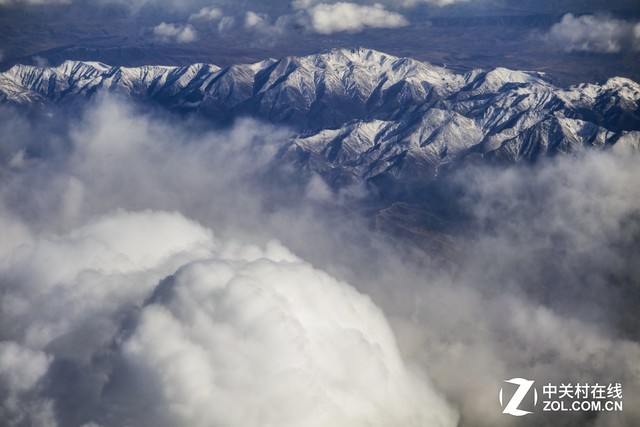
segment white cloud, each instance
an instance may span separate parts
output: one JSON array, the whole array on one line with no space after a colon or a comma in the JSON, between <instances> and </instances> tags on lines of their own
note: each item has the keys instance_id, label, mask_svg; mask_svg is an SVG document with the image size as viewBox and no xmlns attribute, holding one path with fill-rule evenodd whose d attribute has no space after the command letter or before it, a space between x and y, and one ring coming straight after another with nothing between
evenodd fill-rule
<instances>
[{"instance_id":1,"label":"white cloud","mask_svg":"<svg viewBox=\"0 0 640 427\"><path fill-rule=\"evenodd\" d=\"M53 402L49 399L40 397L33 391L44 376L49 368L52 358L44 352L31 349L13 341L0 341L0 417L4 425L32 425L57 427L53 410Z\"/></svg>"},{"instance_id":2,"label":"white cloud","mask_svg":"<svg viewBox=\"0 0 640 427\"><path fill-rule=\"evenodd\" d=\"M406 8L414 7L420 4L429 4L435 6L442 7L458 3L465 3L472 0L383 0L379 2L393 8L403 7ZM343 3L339 1L315 0L294 0L290 3L294 9L308 9L320 4L329 5Z\"/></svg>"},{"instance_id":3,"label":"white cloud","mask_svg":"<svg viewBox=\"0 0 640 427\"><path fill-rule=\"evenodd\" d=\"M360 5L355 3L340 2L332 4L324 3L318 4L305 9L309 16L310 22L309 26L314 31L323 34L330 34L338 32L359 32L366 28L396 28L408 25L408 22L405 17L398 13L386 10L384 6L380 4L376 4L372 6ZM304 3L294 5L298 8L306 6Z\"/></svg>"},{"instance_id":4,"label":"white cloud","mask_svg":"<svg viewBox=\"0 0 640 427\"><path fill-rule=\"evenodd\" d=\"M44 68L49 67L50 64L49 63L47 59L41 56L35 55L37 56L33 56L32 59L36 66L40 68Z\"/></svg>"},{"instance_id":5,"label":"white cloud","mask_svg":"<svg viewBox=\"0 0 640 427\"><path fill-rule=\"evenodd\" d=\"M466 3L472 0L404 0L400 3L405 7L412 7L418 4L428 4L440 7L443 7L459 3Z\"/></svg>"},{"instance_id":6,"label":"white cloud","mask_svg":"<svg viewBox=\"0 0 640 427\"><path fill-rule=\"evenodd\" d=\"M5 385L15 392L23 391L32 388L36 383L46 372L52 359L42 352L32 350L17 343L9 341L4 341L0 343L0 377Z\"/></svg>"},{"instance_id":7,"label":"white cloud","mask_svg":"<svg viewBox=\"0 0 640 427\"><path fill-rule=\"evenodd\" d=\"M203 8L197 12L190 15L189 21L215 21L220 19L224 16L222 10L218 8L213 6Z\"/></svg>"},{"instance_id":8,"label":"white cloud","mask_svg":"<svg viewBox=\"0 0 640 427\"><path fill-rule=\"evenodd\" d=\"M246 11L244 23L245 28L253 28L258 26L265 25L267 20L267 16L263 14L259 14L252 11Z\"/></svg>"},{"instance_id":9,"label":"white cloud","mask_svg":"<svg viewBox=\"0 0 640 427\"><path fill-rule=\"evenodd\" d=\"M312 200L321 201L327 202L334 198L333 194L330 187L326 183L319 175L313 174L311 177L307 186L306 196Z\"/></svg>"},{"instance_id":10,"label":"white cloud","mask_svg":"<svg viewBox=\"0 0 640 427\"><path fill-rule=\"evenodd\" d=\"M221 33L225 33L235 26L236 22L235 18L230 16L223 16L225 17L221 18L218 24L218 31Z\"/></svg>"},{"instance_id":11,"label":"white cloud","mask_svg":"<svg viewBox=\"0 0 640 427\"><path fill-rule=\"evenodd\" d=\"M504 426L512 422L501 414L495 397L501 381L513 375L535 375L542 381L624 381L625 399L638 400L640 347L619 325L637 329L633 301L610 297L626 286L610 286L612 276L622 284L637 283L638 188L637 156L605 152L558 159L517 169L465 167L460 172L466 195L460 205L482 225L473 239L458 245L463 254L454 278L411 263L359 228L349 216L327 214L322 208L332 194L322 181L303 182L300 194L313 198L312 215L288 202L304 198L276 192L284 181L263 178L290 132L246 119L215 133L192 117L183 119L131 106L108 97L91 101L82 118L62 133L40 122L22 128L16 115L0 121L0 230L0 340L10 343L0 347L0 375L15 372L15 379L0 381L1 410L10 411L8 426L35 425L139 426L198 425L213 419L248 426L258 424L246 407L259 408L261 416L280 425L340 425L340 420L392 420L389 425L411 425L405 415L455 422L455 416L433 390L442 390L464 417L479 426ZM36 157L27 149L19 169L6 166L30 137L39 148L46 139L55 155ZM625 412L614 414L619 425L636 425L640 415L637 408L625 407ZM275 235L331 275L291 254L281 244L264 242ZM594 425L611 425L611 413L592 419ZM637 145L638 134L627 134L629 146ZM218 398L229 411L219 411ZM572 425L585 425L578 415ZM1 389L11 381L13 392Z\"/></svg>"},{"instance_id":12,"label":"white cloud","mask_svg":"<svg viewBox=\"0 0 640 427\"><path fill-rule=\"evenodd\" d=\"M176 213L146 211L134 213L119 211L99 218L64 235L39 239L1 261L0 278L14 285L3 289L2 336L12 335L22 343L0 343L0 375L14 392L0 396L5 407L17 402L16 420L25 408L30 416L47 412L53 401L39 399L35 386L56 360L72 360L91 375L80 376L81 388L109 388L109 377L121 378L123 373L103 371L104 366L90 364L103 347L116 338L124 341L114 349L123 361L127 379L123 387L139 391L135 399L153 398L153 404L141 409L134 400L120 409L122 420L144 426L233 424L251 427L269 424L289 426L415 425L454 426L458 417L426 380L408 369L402 360L394 336L381 310L355 289L304 262L275 241L265 247L237 244L219 245L210 231ZM135 314L146 299L135 324L122 329L118 320L125 313ZM108 395L97 405L111 406ZM122 425L109 417L104 418L111 425ZM75 405L91 405L89 400Z\"/></svg>"},{"instance_id":13,"label":"white cloud","mask_svg":"<svg viewBox=\"0 0 640 427\"><path fill-rule=\"evenodd\" d=\"M483 394L489 383L513 373L550 382L582 379L622 377L640 361L640 345L637 339L637 300L625 302L621 288L638 286L640 268L628 252L636 252L640 226L637 214L640 203L638 157L629 152L623 154L588 152L576 157L559 157L527 167L494 168L486 165L461 169L457 174L467 196L461 200L464 211L471 212L483 226L480 234L461 249L464 264L453 282L436 280L423 295L419 317L408 340L418 353L432 364L435 381L462 402L463 419L473 417L474 425L489 426L506 424L500 413L478 416L496 397ZM640 377L634 374L626 379L628 393L636 400L640 397ZM632 339L621 338L610 330L612 323L631 331ZM612 419L604 415L594 425L610 425ZM637 411L619 425L630 424L640 415ZM465 387L449 380L452 376L465 379ZM447 343L448 337L456 337L455 344L440 346L433 342ZM442 321L452 312L456 313L454 322ZM475 354L469 364L464 354ZM638 141L637 132L629 138ZM576 419L575 425L585 424Z\"/></svg>"},{"instance_id":14,"label":"white cloud","mask_svg":"<svg viewBox=\"0 0 640 427\"><path fill-rule=\"evenodd\" d=\"M0 270L0 275L6 280L11 280L13 285L4 286L1 295L3 325L1 333L36 350L46 349L54 355L86 362L96 349L112 338L118 327L117 318L113 316L124 306L141 303L160 279L184 263L207 255L213 245L211 233L177 214L145 212L131 214L121 211L100 218L63 236L36 240L30 244L24 244L19 252L13 253L10 265Z\"/></svg>"},{"instance_id":15,"label":"white cloud","mask_svg":"<svg viewBox=\"0 0 640 427\"><path fill-rule=\"evenodd\" d=\"M275 40L285 35L290 28L289 22L292 17L291 15L283 15L277 19L272 23L269 15L252 11L247 11L244 16L244 28L255 36L255 41L258 45L273 44ZM220 32L224 31L221 27Z\"/></svg>"},{"instance_id":16,"label":"white cloud","mask_svg":"<svg viewBox=\"0 0 640 427\"><path fill-rule=\"evenodd\" d=\"M152 29L154 34L164 41L174 41L178 43L189 43L195 41L197 38L197 31L189 24L185 25L169 23L165 23L163 22Z\"/></svg>"},{"instance_id":17,"label":"white cloud","mask_svg":"<svg viewBox=\"0 0 640 427\"><path fill-rule=\"evenodd\" d=\"M451 5L457 3L462 3L472 1L470 0L421 0L424 2L433 4L439 6L444 6Z\"/></svg>"},{"instance_id":18,"label":"white cloud","mask_svg":"<svg viewBox=\"0 0 640 427\"><path fill-rule=\"evenodd\" d=\"M401 359L392 333L381 311L365 296L296 258L277 243L271 243L264 251L254 248L236 248L234 256L195 263L183 268L163 286L142 313L136 330L123 346L126 359L156 384L163 384L152 418L163 420L169 425L207 426L213 424L255 427L266 425L293 426L349 426L360 425L453 426L457 422L454 412L422 382L408 371Z\"/></svg>"},{"instance_id":19,"label":"white cloud","mask_svg":"<svg viewBox=\"0 0 640 427\"><path fill-rule=\"evenodd\" d=\"M7 169L14 177L0 182L0 206L32 186L42 195L56 193L56 198L31 197L11 209L43 210L42 222L35 216L22 226L34 232L17 233L0 255L0 339L13 343L0 345L0 377L9 375L14 392L0 391L0 411L9 418L8 426L17 427L27 420L29 425L125 425L153 426L226 424L256 426L272 423L285 426L418 425L454 426L458 417L423 375L405 366L384 314L368 297L295 256L278 242L259 246L234 242L221 244L206 227L168 210L175 208L205 218L240 237L238 224L250 224L246 234L255 240L261 229L268 232L268 219L259 215L261 189L247 178L266 168L288 134L247 120L221 133L194 131L107 98L88 108L84 119L70 128L71 153L64 164L26 159L23 169ZM0 220L3 227L24 221L2 214ZM58 384L54 390L42 389L40 384ZM215 210L227 215L216 220Z\"/></svg>"},{"instance_id":20,"label":"white cloud","mask_svg":"<svg viewBox=\"0 0 640 427\"><path fill-rule=\"evenodd\" d=\"M602 53L617 53L627 49L640 50L640 23L634 23L604 15L584 15L578 17L570 13L563 16L559 23L555 24L545 36L549 42L567 51L580 51Z\"/></svg>"}]
</instances>

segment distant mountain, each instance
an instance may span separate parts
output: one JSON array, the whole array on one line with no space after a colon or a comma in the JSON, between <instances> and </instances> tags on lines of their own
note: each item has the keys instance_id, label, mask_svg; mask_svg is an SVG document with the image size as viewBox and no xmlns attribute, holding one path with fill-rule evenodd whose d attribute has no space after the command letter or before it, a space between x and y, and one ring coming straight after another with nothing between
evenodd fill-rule
<instances>
[{"instance_id":1,"label":"distant mountain","mask_svg":"<svg viewBox=\"0 0 640 427\"><path fill-rule=\"evenodd\" d=\"M316 171L335 183L356 179L373 179L384 177L406 181L429 181L436 177L440 167L471 155L511 162L525 160L534 161L543 156L572 152L590 147L599 148L617 144L640 145L640 84L628 79L614 77L601 85L585 84L564 88L555 87L543 73L515 71L502 68L457 74L446 69L406 58L399 58L370 50L339 50L303 57L291 57L223 68L208 64L196 64L186 67L147 66L131 68L109 66L101 63L68 61L51 68L17 65L0 75L0 103L44 107L60 104L72 104L103 90L122 93L133 98L156 102L170 109L197 112L219 122L227 122L239 116L250 116L293 127L299 134L282 149L282 156L299 167Z\"/></svg>"}]
</instances>

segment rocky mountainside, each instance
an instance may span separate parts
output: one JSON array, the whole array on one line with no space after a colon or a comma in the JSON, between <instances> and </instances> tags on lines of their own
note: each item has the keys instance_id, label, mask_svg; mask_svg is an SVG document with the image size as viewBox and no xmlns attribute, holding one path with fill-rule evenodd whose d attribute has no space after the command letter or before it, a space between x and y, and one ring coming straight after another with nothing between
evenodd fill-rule
<instances>
[{"instance_id":1,"label":"rocky mountainside","mask_svg":"<svg viewBox=\"0 0 640 427\"><path fill-rule=\"evenodd\" d=\"M508 161L535 160L542 156L621 144L640 145L640 84L628 79L612 78L602 85L586 84L563 88L557 87L542 73L515 71L502 68L458 74L441 67L365 49L339 50L303 57L292 57L220 68L209 64L196 64L186 67L145 66L136 68L112 67L101 63L68 61L56 67L47 68L19 65L0 75L0 103L47 107L58 104L73 104L102 91L121 93L133 98L158 103L170 109L196 112L222 124L240 116L250 116L295 128L298 135L283 147L282 155L300 167L316 171L336 183L355 178L368 180L383 176L406 181L430 181L437 175L440 167L471 155Z\"/></svg>"}]
</instances>

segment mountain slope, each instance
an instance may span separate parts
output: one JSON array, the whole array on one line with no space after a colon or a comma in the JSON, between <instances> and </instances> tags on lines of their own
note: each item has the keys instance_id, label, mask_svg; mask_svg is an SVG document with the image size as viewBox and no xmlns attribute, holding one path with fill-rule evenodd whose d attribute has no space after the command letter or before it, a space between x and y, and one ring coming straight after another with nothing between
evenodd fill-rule
<instances>
[{"instance_id":1,"label":"mountain slope","mask_svg":"<svg viewBox=\"0 0 640 427\"><path fill-rule=\"evenodd\" d=\"M640 138L640 85L628 79L614 78L601 85L587 84L564 88L555 87L542 73L515 71L502 68L457 74L446 69L406 58L397 58L370 49L340 50L304 57L292 57L220 68L210 64L196 64L186 67L145 66L133 68L113 67L100 63L66 62L57 67L43 68L19 65L0 75L0 103L49 107L56 104L72 104L101 91L123 93L133 98L156 102L168 108L200 113L218 122L226 122L240 116L250 116L293 127L299 134L282 149L282 156L300 166L330 177L370 179L383 175L405 180L430 180L437 176L439 167L470 155L476 155L508 161L535 160L543 156L611 145L623 138L626 144L637 145Z\"/></svg>"}]
</instances>

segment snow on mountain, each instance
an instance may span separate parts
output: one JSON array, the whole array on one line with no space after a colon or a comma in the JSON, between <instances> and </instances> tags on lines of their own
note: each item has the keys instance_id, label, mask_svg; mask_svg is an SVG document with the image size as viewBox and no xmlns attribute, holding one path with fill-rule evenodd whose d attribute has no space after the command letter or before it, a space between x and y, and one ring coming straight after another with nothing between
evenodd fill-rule
<instances>
[{"instance_id":1,"label":"snow on mountain","mask_svg":"<svg viewBox=\"0 0 640 427\"><path fill-rule=\"evenodd\" d=\"M586 84L558 89L542 73L517 71L500 68L457 74L444 68L406 58L400 58L367 49L337 49L321 54L235 65L223 68L208 64L194 64L187 67L146 66L133 68L108 66L100 63L67 61L56 67L46 68L18 65L0 75L0 102L25 106L63 104L86 98L101 90L123 93L136 99L151 100L169 108L197 112L222 123L244 114L290 126L299 131L299 136L288 142L281 152L284 157L299 165L331 177L372 179L382 174L405 180L429 180L436 176L440 166L472 154L515 161L615 144L619 140L636 147L640 136L640 84L624 78L612 78L602 85Z\"/></svg>"}]
</instances>

